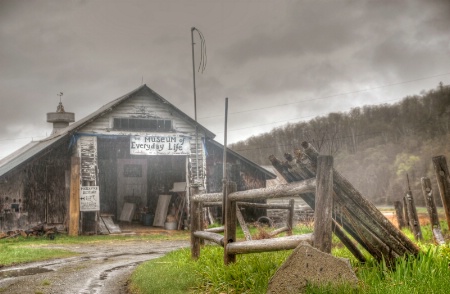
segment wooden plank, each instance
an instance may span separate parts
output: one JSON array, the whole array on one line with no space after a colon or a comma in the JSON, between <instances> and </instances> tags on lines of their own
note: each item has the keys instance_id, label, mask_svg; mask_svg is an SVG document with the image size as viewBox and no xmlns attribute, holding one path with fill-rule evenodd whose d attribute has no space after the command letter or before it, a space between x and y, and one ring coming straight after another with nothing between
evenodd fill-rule
<instances>
[{"instance_id":1,"label":"wooden plank","mask_svg":"<svg viewBox=\"0 0 450 294\"><path fill-rule=\"evenodd\" d=\"M71 167L70 186L69 215L69 236L78 236L79 232L80 210L80 157L71 157Z\"/></svg>"},{"instance_id":2,"label":"wooden plank","mask_svg":"<svg viewBox=\"0 0 450 294\"><path fill-rule=\"evenodd\" d=\"M102 221L105 225L109 233L113 234L117 233L121 233L121 229L120 229L119 225L114 223L111 216L102 216L100 217Z\"/></svg>"},{"instance_id":3,"label":"wooden plank","mask_svg":"<svg viewBox=\"0 0 450 294\"><path fill-rule=\"evenodd\" d=\"M101 216L100 215L100 220L98 222L98 230L102 235L106 235L110 234L110 233L103 220Z\"/></svg>"},{"instance_id":4,"label":"wooden plank","mask_svg":"<svg viewBox=\"0 0 450 294\"><path fill-rule=\"evenodd\" d=\"M120 221L124 221L131 222L136 208L136 204L132 203L124 203L119 219Z\"/></svg>"},{"instance_id":5,"label":"wooden plank","mask_svg":"<svg viewBox=\"0 0 450 294\"><path fill-rule=\"evenodd\" d=\"M153 226L164 226L164 224L166 220L167 213L171 198L171 195L159 195L157 206L155 213L155 216Z\"/></svg>"}]
</instances>

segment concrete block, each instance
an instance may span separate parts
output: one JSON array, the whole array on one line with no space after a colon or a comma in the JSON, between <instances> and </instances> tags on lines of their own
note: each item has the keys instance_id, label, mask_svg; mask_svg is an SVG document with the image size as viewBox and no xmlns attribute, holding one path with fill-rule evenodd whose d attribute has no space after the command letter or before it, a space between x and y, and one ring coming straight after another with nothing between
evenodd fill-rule
<instances>
[{"instance_id":1,"label":"concrete block","mask_svg":"<svg viewBox=\"0 0 450 294\"><path fill-rule=\"evenodd\" d=\"M269 282L267 294L282 294L303 293L308 284L323 285L329 284L336 285L346 283L356 287L358 283L358 279L353 270L348 259L338 258L326 253L322 252L304 242L298 246L273 276Z\"/></svg>"}]
</instances>

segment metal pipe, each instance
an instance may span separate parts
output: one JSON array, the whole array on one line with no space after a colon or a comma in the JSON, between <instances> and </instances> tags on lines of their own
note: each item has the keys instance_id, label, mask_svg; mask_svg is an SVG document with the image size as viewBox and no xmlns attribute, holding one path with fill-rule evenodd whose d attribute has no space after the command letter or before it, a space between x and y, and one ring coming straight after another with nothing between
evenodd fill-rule
<instances>
[{"instance_id":1,"label":"metal pipe","mask_svg":"<svg viewBox=\"0 0 450 294\"><path fill-rule=\"evenodd\" d=\"M197 122L197 118L196 93L196 89L195 70L195 66L194 47L195 43L194 42L194 37L193 33L196 28L192 26L191 30L191 34L192 52L192 57L193 77L193 82L194 102L194 112L195 122ZM199 177L199 171L198 150L198 128L197 123L195 127L196 133L195 143L196 159L196 181L194 181L194 182L198 181Z\"/></svg>"},{"instance_id":2,"label":"metal pipe","mask_svg":"<svg viewBox=\"0 0 450 294\"><path fill-rule=\"evenodd\" d=\"M225 98L225 112L224 133L224 138L223 159L223 197L222 204L223 202L222 209L222 224L225 224L225 211L226 207L225 206L227 192L226 194L227 184L227 166L226 168L227 162L227 126L228 106L228 98Z\"/></svg>"}]
</instances>

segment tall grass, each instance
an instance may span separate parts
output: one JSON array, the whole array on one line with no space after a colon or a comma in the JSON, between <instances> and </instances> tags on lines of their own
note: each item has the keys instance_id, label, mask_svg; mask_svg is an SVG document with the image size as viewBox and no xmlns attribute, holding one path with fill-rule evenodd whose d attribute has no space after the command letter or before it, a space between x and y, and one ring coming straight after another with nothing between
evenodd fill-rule
<instances>
[{"instance_id":1,"label":"tall grass","mask_svg":"<svg viewBox=\"0 0 450 294\"><path fill-rule=\"evenodd\" d=\"M177 251L158 260L152 261L141 266L134 273L131 282L135 293L207 293L211 294L234 293L254 294L265 293L269 280L290 254L292 250L286 251L238 255L236 263L226 266L223 262L223 248L218 246L205 246L202 250L198 261L190 260L190 251L186 249ZM394 266L388 267L385 262L376 262L368 253L364 252L368 260L365 264L359 263L337 238L333 237L333 255L350 259L352 266L361 282L356 289L349 286L333 287L324 285L320 286L309 285L305 293L346 293L395 294L450 293L450 246L433 246L432 241L432 235L428 226L422 227L424 239L420 244L421 252L416 256L399 258ZM159 283L159 288L155 289L153 283L148 281L156 281L170 275L171 279L179 279L175 282ZM311 231L311 227L298 227L295 233L306 233ZM145 286L139 283L143 280L147 280ZM178 283L183 283L182 289L180 292ZM414 237L406 230L407 236ZM171 266L176 263L177 267Z\"/></svg>"}]
</instances>

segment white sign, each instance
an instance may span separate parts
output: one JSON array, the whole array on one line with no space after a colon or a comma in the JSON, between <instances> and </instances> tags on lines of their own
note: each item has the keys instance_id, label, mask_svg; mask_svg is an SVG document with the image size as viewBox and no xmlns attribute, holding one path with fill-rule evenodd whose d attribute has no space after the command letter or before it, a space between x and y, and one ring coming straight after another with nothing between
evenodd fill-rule
<instances>
[{"instance_id":1,"label":"white sign","mask_svg":"<svg viewBox=\"0 0 450 294\"><path fill-rule=\"evenodd\" d=\"M154 134L156 135L136 136L130 136L130 154L139 155L190 155L190 137L188 136L177 134Z\"/></svg>"},{"instance_id":2,"label":"white sign","mask_svg":"<svg viewBox=\"0 0 450 294\"><path fill-rule=\"evenodd\" d=\"M99 187L97 186L81 186L80 191L80 211L99 211L100 209L99 191Z\"/></svg>"}]
</instances>

